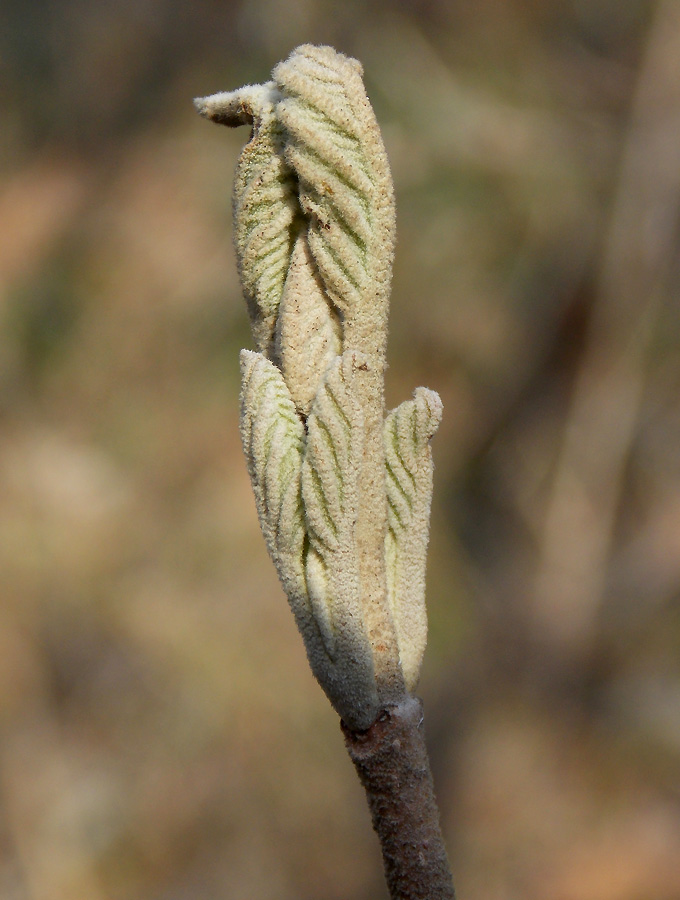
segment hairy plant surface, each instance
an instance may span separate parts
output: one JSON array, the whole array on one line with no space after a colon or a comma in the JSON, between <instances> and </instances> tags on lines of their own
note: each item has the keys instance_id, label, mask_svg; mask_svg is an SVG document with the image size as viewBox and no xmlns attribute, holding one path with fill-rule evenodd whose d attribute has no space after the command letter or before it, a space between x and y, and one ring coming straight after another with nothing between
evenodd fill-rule
<instances>
[{"instance_id":1,"label":"hairy plant surface","mask_svg":"<svg viewBox=\"0 0 680 900\"><path fill-rule=\"evenodd\" d=\"M327 47L303 45L273 70L273 81L195 101L201 114L230 127L250 122L253 131L237 165L233 203L238 263L257 351L242 351L241 435L263 534L304 641L312 670L343 721L347 748L365 790L382 848L386 878L393 898L431 900L454 897L422 731L421 703L410 695L417 683L426 642L425 567L432 485L432 463L429 444L442 416L440 396L424 388L385 416L384 380L388 301L395 236L394 190L382 138L363 86L361 64Z\"/></svg>"},{"instance_id":2,"label":"hairy plant surface","mask_svg":"<svg viewBox=\"0 0 680 900\"><path fill-rule=\"evenodd\" d=\"M425 568L433 469L429 443L440 422L442 406L437 394L423 388L386 417L383 396L388 301L395 234L393 186L381 135L363 85L361 64L327 47L303 46L274 68L272 81L195 101L201 114L229 127L249 123L253 131L237 165L233 204L237 258L257 350L242 352L241 434L264 536L302 635L313 672L344 721L355 730L368 728L385 705L397 702L416 687L426 641Z\"/></svg>"}]
</instances>

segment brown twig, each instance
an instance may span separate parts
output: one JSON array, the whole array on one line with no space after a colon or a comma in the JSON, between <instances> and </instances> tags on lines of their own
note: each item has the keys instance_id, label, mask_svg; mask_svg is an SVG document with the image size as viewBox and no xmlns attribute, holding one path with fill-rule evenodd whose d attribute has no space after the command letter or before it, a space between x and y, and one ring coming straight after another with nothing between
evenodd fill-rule
<instances>
[{"instance_id":1,"label":"brown twig","mask_svg":"<svg viewBox=\"0 0 680 900\"><path fill-rule=\"evenodd\" d=\"M396 706L388 707L370 728L362 732L352 732L342 723L348 752L366 792L374 828L380 840L387 883L392 900L454 900L455 894L440 825L439 815L424 737L422 702L416 698L409 698Z\"/></svg>"}]
</instances>

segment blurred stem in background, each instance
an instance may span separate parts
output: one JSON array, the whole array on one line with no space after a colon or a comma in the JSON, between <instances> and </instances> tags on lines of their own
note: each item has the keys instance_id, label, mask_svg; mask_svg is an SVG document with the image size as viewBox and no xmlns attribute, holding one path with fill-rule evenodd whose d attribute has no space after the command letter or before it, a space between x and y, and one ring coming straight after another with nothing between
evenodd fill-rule
<instances>
[{"instance_id":1,"label":"blurred stem in background","mask_svg":"<svg viewBox=\"0 0 680 900\"><path fill-rule=\"evenodd\" d=\"M586 336L549 493L531 609L533 627L547 654L577 677L592 656L627 466L641 408L650 348L660 306L666 301L680 216L680 5L674 0L661 0L655 11L641 65L622 154Z\"/></svg>"}]
</instances>

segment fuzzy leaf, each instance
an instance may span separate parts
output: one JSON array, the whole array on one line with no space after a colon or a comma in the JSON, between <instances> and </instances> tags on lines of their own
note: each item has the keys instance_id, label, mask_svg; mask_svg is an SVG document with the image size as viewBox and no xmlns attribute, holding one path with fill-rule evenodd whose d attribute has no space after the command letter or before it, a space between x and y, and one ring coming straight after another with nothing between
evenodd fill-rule
<instances>
[{"instance_id":1,"label":"fuzzy leaf","mask_svg":"<svg viewBox=\"0 0 680 900\"><path fill-rule=\"evenodd\" d=\"M285 379L298 410L304 416L308 415L314 398L325 372L341 350L340 325L337 312L330 303L321 283L304 234L300 234L296 240L279 310L276 333L276 352Z\"/></svg>"},{"instance_id":2,"label":"fuzzy leaf","mask_svg":"<svg viewBox=\"0 0 680 900\"><path fill-rule=\"evenodd\" d=\"M384 429L388 526L385 542L388 596L395 625L402 669L407 687L412 690L416 687L427 637L427 621L425 603L425 577L433 469L429 442L441 422L442 406L438 393L418 387L413 399L405 402L387 416Z\"/></svg>"},{"instance_id":3,"label":"fuzzy leaf","mask_svg":"<svg viewBox=\"0 0 680 900\"><path fill-rule=\"evenodd\" d=\"M328 623L326 640L331 656L335 656L335 640L337 612L340 604L359 607L359 586L358 563L354 537L354 525L356 517L358 472L361 456L363 422L361 410L351 393L352 360L347 356L338 358L329 369L316 397L308 420L306 449L302 470L302 495L311 551L307 566L307 575L310 600L319 620Z\"/></svg>"},{"instance_id":4,"label":"fuzzy leaf","mask_svg":"<svg viewBox=\"0 0 680 900\"><path fill-rule=\"evenodd\" d=\"M302 614L307 606L303 559L303 549L306 537L300 497L300 475L304 442L304 430L280 371L260 353L243 350L241 354L242 378L241 405L241 435L262 530L270 553L297 614Z\"/></svg>"},{"instance_id":5,"label":"fuzzy leaf","mask_svg":"<svg viewBox=\"0 0 680 900\"><path fill-rule=\"evenodd\" d=\"M326 290L333 302L344 311L358 304L376 278L383 279L385 266L391 267L393 249L394 215L391 179L379 130L364 90L360 63L328 48L303 45L274 69L273 76L283 96L276 106L276 115L285 130L285 158L298 177L300 205L309 221L307 233L308 242Z\"/></svg>"},{"instance_id":6,"label":"fuzzy leaf","mask_svg":"<svg viewBox=\"0 0 680 900\"><path fill-rule=\"evenodd\" d=\"M242 152L236 168L233 199L234 231L240 278L249 310L253 333L258 350L271 354L275 325L293 246L295 221L300 215L294 175L284 161L282 147L282 128L275 114L275 104L282 97L272 81L263 85L250 85L233 92L223 92L195 102L201 114L218 123L234 127L246 123L252 123L252 135Z\"/></svg>"},{"instance_id":7,"label":"fuzzy leaf","mask_svg":"<svg viewBox=\"0 0 680 900\"><path fill-rule=\"evenodd\" d=\"M359 594L358 562L354 538L357 468L361 450L361 413L349 390L354 354L346 359L338 358L329 369L309 416L307 435L279 369L260 353L242 350L241 434L263 534L301 632L313 672L342 718L356 728L369 727L379 709L370 644L364 630Z\"/></svg>"}]
</instances>

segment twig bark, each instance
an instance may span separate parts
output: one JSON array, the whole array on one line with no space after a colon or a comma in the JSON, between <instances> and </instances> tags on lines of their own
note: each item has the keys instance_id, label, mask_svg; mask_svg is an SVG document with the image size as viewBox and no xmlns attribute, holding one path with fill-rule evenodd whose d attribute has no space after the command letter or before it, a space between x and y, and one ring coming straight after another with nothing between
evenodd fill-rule
<instances>
[{"instance_id":1,"label":"twig bark","mask_svg":"<svg viewBox=\"0 0 680 900\"><path fill-rule=\"evenodd\" d=\"M387 708L370 728L362 732L353 732L342 723L347 749L366 793L374 827L381 844L386 879L392 900L456 900L453 883L442 835L432 776L424 738L422 701L409 697L398 705Z\"/></svg>"}]
</instances>

